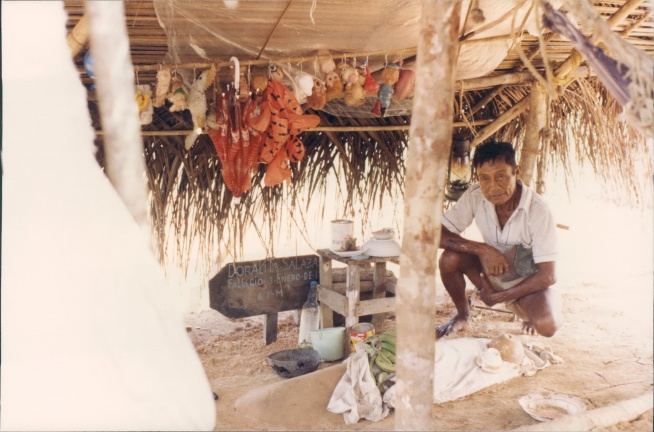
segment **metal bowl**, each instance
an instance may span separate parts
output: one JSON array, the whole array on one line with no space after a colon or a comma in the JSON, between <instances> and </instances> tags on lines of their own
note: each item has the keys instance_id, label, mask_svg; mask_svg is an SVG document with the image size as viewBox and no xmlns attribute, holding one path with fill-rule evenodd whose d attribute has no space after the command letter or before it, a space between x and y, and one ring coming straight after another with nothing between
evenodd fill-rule
<instances>
[{"instance_id":1,"label":"metal bowl","mask_svg":"<svg viewBox=\"0 0 654 432\"><path fill-rule=\"evenodd\" d=\"M312 372L316 370L321 360L320 354L315 350L311 348L297 348L284 350L270 354L268 358L269 363L278 375L284 378L291 378L303 375Z\"/></svg>"}]
</instances>

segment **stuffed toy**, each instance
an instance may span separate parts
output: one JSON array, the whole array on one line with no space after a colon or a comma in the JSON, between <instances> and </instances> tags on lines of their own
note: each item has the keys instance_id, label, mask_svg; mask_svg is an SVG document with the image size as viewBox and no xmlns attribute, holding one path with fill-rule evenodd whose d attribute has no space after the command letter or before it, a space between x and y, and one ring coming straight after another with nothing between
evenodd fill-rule
<instances>
[{"instance_id":1,"label":"stuffed toy","mask_svg":"<svg viewBox=\"0 0 654 432\"><path fill-rule=\"evenodd\" d=\"M325 83L326 89L326 95L327 101L334 99L343 97L343 82L339 75L336 71L332 71L327 74Z\"/></svg>"},{"instance_id":2,"label":"stuffed toy","mask_svg":"<svg viewBox=\"0 0 654 432\"><path fill-rule=\"evenodd\" d=\"M378 95L378 100L373 108L372 113L379 116L384 116L386 110L390 104L391 98L394 91L394 86L397 82L399 78L400 66L394 63L391 63L386 65L382 71L381 78L382 83Z\"/></svg>"},{"instance_id":3,"label":"stuffed toy","mask_svg":"<svg viewBox=\"0 0 654 432\"><path fill-rule=\"evenodd\" d=\"M153 103L153 107L161 107L164 103L168 94L170 88L171 78L171 74L168 68L157 71L156 77L157 81L155 93L155 97Z\"/></svg>"},{"instance_id":4,"label":"stuffed toy","mask_svg":"<svg viewBox=\"0 0 654 432\"><path fill-rule=\"evenodd\" d=\"M356 83L348 82L345 87L344 98L345 103L350 106L359 106L364 104L365 100L365 92L363 87L357 81Z\"/></svg>"},{"instance_id":5,"label":"stuffed toy","mask_svg":"<svg viewBox=\"0 0 654 432\"><path fill-rule=\"evenodd\" d=\"M188 91L181 76L176 74L171 80L171 92L168 97L168 101L172 104L168 111L172 112L182 111L187 109L187 105Z\"/></svg>"},{"instance_id":6,"label":"stuffed toy","mask_svg":"<svg viewBox=\"0 0 654 432\"><path fill-rule=\"evenodd\" d=\"M314 79L312 90L311 94L307 98L307 102L309 107L315 110L323 109L327 101L326 91L325 84L321 81L317 79Z\"/></svg>"},{"instance_id":7,"label":"stuffed toy","mask_svg":"<svg viewBox=\"0 0 654 432\"><path fill-rule=\"evenodd\" d=\"M359 74L357 70L352 66L348 65L344 63L342 63L337 66L336 70L339 74L343 83L347 85L349 83L357 83L359 79Z\"/></svg>"},{"instance_id":8,"label":"stuffed toy","mask_svg":"<svg viewBox=\"0 0 654 432\"><path fill-rule=\"evenodd\" d=\"M216 70L213 65L211 69L203 71L199 77L193 83L190 90L187 104L192 116L194 128L193 132L186 137L185 144L186 149L189 150L194 144L199 134L203 133L206 120L207 108L207 101L205 92L209 86L213 83L216 75Z\"/></svg>"},{"instance_id":9,"label":"stuffed toy","mask_svg":"<svg viewBox=\"0 0 654 432\"><path fill-rule=\"evenodd\" d=\"M399 77L397 81L394 86L394 91L392 95L393 99L398 100L402 100L409 96L413 92L415 84L415 76L413 71L408 69L401 69L399 73Z\"/></svg>"},{"instance_id":10,"label":"stuffed toy","mask_svg":"<svg viewBox=\"0 0 654 432\"><path fill-rule=\"evenodd\" d=\"M139 112L139 120L141 125L145 125L151 123L153 119L153 104L151 96L152 92L149 84L143 85L137 85L136 96L136 101L138 106Z\"/></svg>"}]
</instances>

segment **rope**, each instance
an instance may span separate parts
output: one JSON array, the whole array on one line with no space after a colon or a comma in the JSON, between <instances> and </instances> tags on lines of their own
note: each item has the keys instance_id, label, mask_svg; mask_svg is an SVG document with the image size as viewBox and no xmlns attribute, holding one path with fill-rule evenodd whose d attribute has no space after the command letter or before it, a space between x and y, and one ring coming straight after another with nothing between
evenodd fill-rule
<instances>
[{"instance_id":1,"label":"rope","mask_svg":"<svg viewBox=\"0 0 654 432\"><path fill-rule=\"evenodd\" d=\"M569 73L565 75L560 77L553 75L552 79L554 83L558 86L565 86L573 79L572 72L578 68L584 60L583 56L576 50L573 50L568 60L565 60L571 62L572 66Z\"/></svg>"},{"instance_id":2,"label":"rope","mask_svg":"<svg viewBox=\"0 0 654 432\"><path fill-rule=\"evenodd\" d=\"M312 5L310 11L310 17L312 24L316 25L315 24L315 22L313 14L317 6L317 0L313 0Z\"/></svg>"}]
</instances>

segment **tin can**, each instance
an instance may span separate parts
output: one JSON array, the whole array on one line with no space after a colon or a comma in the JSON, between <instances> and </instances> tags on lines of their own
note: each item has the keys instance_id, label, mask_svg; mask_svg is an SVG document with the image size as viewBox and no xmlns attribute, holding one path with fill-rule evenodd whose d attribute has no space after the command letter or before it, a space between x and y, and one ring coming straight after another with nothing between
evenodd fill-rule
<instances>
[{"instance_id":1,"label":"tin can","mask_svg":"<svg viewBox=\"0 0 654 432\"><path fill-rule=\"evenodd\" d=\"M350 329L350 334L351 350L354 351L355 349L355 345L361 341L375 334L374 326L370 323L359 323L354 325Z\"/></svg>"},{"instance_id":2,"label":"tin can","mask_svg":"<svg viewBox=\"0 0 654 432\"><path fill-rule=\"evenodd\" d=\"M339 251L344 239L349 236L353 236L353 222L350 220L332 220L331 223L332 233L330 251Z\"/></svg>"}]
</instances>

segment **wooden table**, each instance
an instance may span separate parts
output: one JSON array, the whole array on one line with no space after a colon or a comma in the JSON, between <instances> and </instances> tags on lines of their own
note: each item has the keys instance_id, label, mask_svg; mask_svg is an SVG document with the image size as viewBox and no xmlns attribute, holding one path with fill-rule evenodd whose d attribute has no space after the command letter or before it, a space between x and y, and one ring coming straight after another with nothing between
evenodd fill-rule
<instances>
[{"instance_id":1,"label":"wooden table","mask_svg":"<svg viewBox=\"0 0 654 432\"><path fill-rule=\"evenodd\" d=\"M385 313L393 311L395 301L393 297L386 298L386 262L392 262L399 265L399 256L354 258L340 256L328 249L317 250L319 256L320 274L320 284L318 288L318 296L321 307L321 320L323 328L333 327L333 311L345 316L346 335L349 335L350 327L359 322L359 316L373 315L373 322L376 332L381 332ZM361 264L374 264L373 279L373 292L371 300L360 301L360 274ZM346 291L345 296L332 290L332 260L347 264L346 281Z\"/></svg>"}]
</instances>

